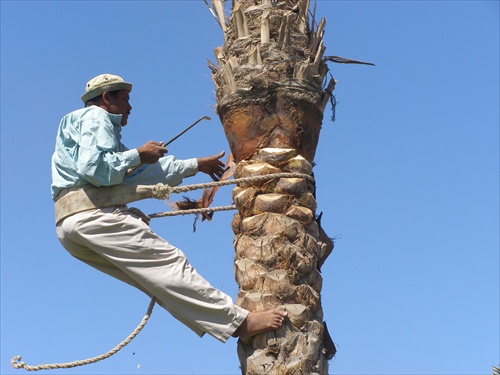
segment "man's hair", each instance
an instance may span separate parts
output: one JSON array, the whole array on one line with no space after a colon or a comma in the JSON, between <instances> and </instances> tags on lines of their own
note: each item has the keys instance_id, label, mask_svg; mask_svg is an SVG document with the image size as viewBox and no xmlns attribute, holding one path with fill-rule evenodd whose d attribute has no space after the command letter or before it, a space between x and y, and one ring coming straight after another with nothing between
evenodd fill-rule
<instances>
[{"instance_id":1,"label":"man's hair","mask_svg":"<svg viewBox=\"0 0 500 375\"><path fill-rule=\"evenodd\" d=\"M99 106L102 99L103 94L89 100L85 103L85 107L89 107L93 105ZM112 98L116 98L120 90L115 90L117 91L110 91L108 92L109 94Z\"/></svg>"}]
</instances>

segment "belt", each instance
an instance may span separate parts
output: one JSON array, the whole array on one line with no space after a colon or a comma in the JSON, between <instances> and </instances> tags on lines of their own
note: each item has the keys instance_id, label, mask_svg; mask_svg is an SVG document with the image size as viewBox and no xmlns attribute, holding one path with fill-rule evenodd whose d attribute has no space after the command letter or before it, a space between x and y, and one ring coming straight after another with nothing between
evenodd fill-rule
<instances>
[{"instance_id":1,"label":"belt","mask_svg":"<svg viewBox=\"0 0 500 375\"><path fill-rule=\"evenodd\" d=\"M74 188L68 188L61 190L56 199L55 206L55 214L56 224L68 217L74 214L98 208L103 208L117 206L122 206L135 201L153 197L153 192L151 186L143 185L132 186L124 185L113 185L115 186L97 187L90 186Z\"/></svg>"}]
</instances>

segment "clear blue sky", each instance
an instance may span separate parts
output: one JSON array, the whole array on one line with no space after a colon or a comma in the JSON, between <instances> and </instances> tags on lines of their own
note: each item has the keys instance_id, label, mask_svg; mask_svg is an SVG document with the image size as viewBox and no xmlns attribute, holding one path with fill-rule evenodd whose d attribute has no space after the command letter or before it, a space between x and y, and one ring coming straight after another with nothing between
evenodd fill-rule
<instances>
[{"instance_id":1,"label":"clear blue sky","mask_svg":"<svg viewBox=\"0 0 500 375\"><path fill-rule=\"evenodd\" d=\"M331 374L488 374L499 359L499 1L317 1L317 14L327 18L325 43L328 54L374 62L376 67L331 64L331 71L337 79L337 121L331 124L327 110L317 154L318 213L324 211L323 223L328 235L338 237L335 249L323 268L323 309L339 354L329 363ZM222 32L201 1L1 1L1 336L0 371L3 375L26 372L10 368L10 359L19 353L28 364L64 362L96 356L112 348L133 330L144 314L150 300L139 292L72 259L59 244L55 234L50 189L50 160L60 117L82 105L79 98L87 81L98 73L116 73L135 84L130 98L133 110L122 141L132 148L151 140L166 140L204 114L212 117L170 145L169 152L181 158L207 155L228 149L221 126L213 110L215 99L206 57L213 59L213 48L222 45ZM200 339L157 306L146 328L130 345L108 360L81 368L53 371L60 374L235 374L239 373L235 339L224 345L208 336ZM210 223L200 223L193 234L191 217L154 219L152 226L157 232L182 249L201 274L233 297L238 293L233 276L232 213L218 213ZM149 201L136 204L149 214L167 209L165 202ZM231 204L231 188L220 189L216 204ZM184 182L190 183L208 180L202 175Z\"/></svg>"}]
</instances>

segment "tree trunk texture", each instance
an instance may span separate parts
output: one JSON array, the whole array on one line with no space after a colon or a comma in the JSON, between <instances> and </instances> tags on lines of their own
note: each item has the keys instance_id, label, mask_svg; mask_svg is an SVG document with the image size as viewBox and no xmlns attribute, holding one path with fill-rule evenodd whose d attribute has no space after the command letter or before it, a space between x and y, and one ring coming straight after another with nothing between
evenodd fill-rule
<instances>
[{"instance_id":1,"label":"tree trunk texture","mask_svg":"<svg viewBox=\"0 0 500 375\"><path fill-rule=\"evenodd\" d=\"M336 84L332 77L327 85L325 80L328 70L323 55L325 49L323 45L324 19L317 24L309 11L309 1L299 0L274 1L270 0L233 0L230 18L224 16L223 2L214 0L212 12L218 20L224 32L225 41L223 46L215 49L217 65L209 61L216 90L217 105L216 111L221 120L236 165L235 178L287 172L300 173L312 176L312 166L322 122L324 109ZM321 266L333 248L333 241L325 234L316 215L315 184L306 178L278 178L267 182L239 184L233 191L233 198L238 211L231 224L235 235L235 277L240 289L236 303L250 311L263 311L274 308L287 310L288 316L280 329L238 341L238 353L243 374L328 374L328 361L336 352L324 322L320 296L322 285Z\"/></svg>"}]
</instances>

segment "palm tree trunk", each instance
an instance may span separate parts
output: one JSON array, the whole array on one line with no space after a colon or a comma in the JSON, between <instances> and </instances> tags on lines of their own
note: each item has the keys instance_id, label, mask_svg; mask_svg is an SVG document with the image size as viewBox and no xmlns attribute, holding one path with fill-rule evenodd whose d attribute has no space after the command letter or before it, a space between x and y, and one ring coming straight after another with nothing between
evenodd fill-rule
<instances>
[{"instance_id":1,"label":"palm tree trunk","mask_svg":"<svg viewBox=\"0 0 500 375\"><path fill-rule=\"evenodd\" d=\"M312 164L318 142L324 110L335 84L333 77L325 87L325 77L328 72L323 56L325 48L322 41L324 20L317 25L309 20L309 0L233 0L230 18L225 19L222 2L213 0L213 9L224 31L225 41L224 46L216 49L217 65L210 63L216 90L217 104L216 111L223 125L237 167L235 178L274 173L291 172L312 176ZM257 335L248 340L239 339L238 350L242 371L246 374L328 374L328 361L336 352L324 323L320 296L322 285L320 267L333 248L333 243L323 231L316 215L315 185L307 178L280 178L263 183L239 185L233 191L233 198L238 209L232 224L235 237L235 277L240 289L236 303L250 311L262 311L272 308L286 309L288 317L282 327L276 331Z\"/></svg>"}]
</instances>

